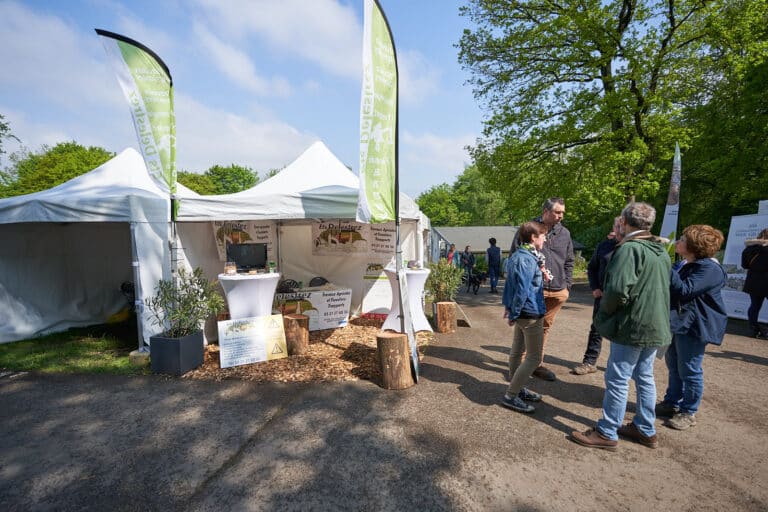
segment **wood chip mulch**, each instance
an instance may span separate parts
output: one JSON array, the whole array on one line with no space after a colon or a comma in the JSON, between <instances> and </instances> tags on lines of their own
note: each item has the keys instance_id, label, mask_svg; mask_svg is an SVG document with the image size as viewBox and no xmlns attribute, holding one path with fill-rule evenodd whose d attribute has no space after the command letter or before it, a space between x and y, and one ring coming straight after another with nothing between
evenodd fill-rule
<instances>
[{"instance_id":1,"label":"wood chip mulch","mask_svg":"<svg viewBox=\"0 0 768 512\"><path fill-rule=\"evenodd\" d=\"M307 353L269 361L222 369L219 362L219 345L209 344L206 348L205 358L202 366L185 374L185 378L220 381L230 379L237 379L258 382L319 382L344 381L364 379L378 382L381 378L377 354L376 335L380 332L383 321L369 318L352 319L344 328L330 329L310 332L310 345ZM434 338L433 332L423 331L416 334L417 343L420 359L423 359L423 350Z\"/></svg>"}]
</instances>

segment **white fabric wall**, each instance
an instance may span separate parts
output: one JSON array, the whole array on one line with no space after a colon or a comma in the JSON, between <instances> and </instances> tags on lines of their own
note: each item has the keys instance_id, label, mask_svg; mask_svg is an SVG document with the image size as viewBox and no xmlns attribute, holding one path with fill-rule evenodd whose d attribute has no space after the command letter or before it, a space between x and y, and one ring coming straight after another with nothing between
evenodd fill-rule
<instances>
[{"instance_id":1,"label":"white fabric wall","mask_svg":"<svg viewBox=\"0 0 768 512\"><path fill-rule=\"evenodd\" d=\"M0 225L0 305L0 343L32 337L73 327L91 325L106 322L109 317L127 307L128 302L120 290L121 282L133 280L130 231L128 223L18 223Z\"/></svg>"}]
</instances>

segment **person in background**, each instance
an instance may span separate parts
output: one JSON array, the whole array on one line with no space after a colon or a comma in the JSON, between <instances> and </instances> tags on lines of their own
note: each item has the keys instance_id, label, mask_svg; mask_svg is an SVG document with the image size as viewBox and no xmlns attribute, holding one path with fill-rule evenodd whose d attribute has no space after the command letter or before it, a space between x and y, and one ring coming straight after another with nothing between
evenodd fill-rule
<instances>
[{"instance_id":1,"label":"person in background","mask_svg":"<svg viewBox=\"0 0 768 512\"><path fill-rule=\"evenodd\" d=\"M455 244L450 244L448 251L446 254L446 258L449 264L454 265L452 266L459 267L459 257L456 251Z\"/></svg>"},{"instance_id":2,"label":"person in background","mask_svg":"<svg viewBox=\"0 0 768 512\"><path fill-rule=\"evenodd\" d=\"M501 250L496 246L497 240L493 237L489 239L490 247L486 250L486 254L488 266L488 272L490 288L491 288L489 293L498 293L497 286L500 275L501 257Z\"/></svg>"},{"instance_id":3,"label":"person in background","mask_svg":"<svg viewBox=\"0 0 768 512\"><path fill-rule=\"evenodd\" d=\"M464 270L466 278L468 284L474 268L476 262L475 255L471 251L471 246L467 245L464 250L461 254L461 266Z\"/></svg>"},{"instance_id":4,"label":"person in background","mask_svg":"<svg viewBox=\"0 0 768 512\"><path fill-rule=\"evenodd\" d=\"M502 297L502 302L505 308L503 316L509 325L514 327L513 343L509 355L509 372L510 382L501 404L518 412L531 413L535 408L527 402L537 402L541 400L541 395L529 390L524 386L543 358L543 318L546 311L544 301L543 288L547 275L541 271L543 257L540 252L545 241L547 229L543 224L531 221L520 226L518 233L522 242L517 251L508 258L506 271L507 275Z\"/></svg>"},{"instance_id":5,"label":"person in background","mask_svg":"<svg viewBox=\"0 0 768 512\"><path fill-rule=\"evenodd\" d=\"M617 450L619 434L650 448L656 448L658 444L655 426L656 387L653 374L654 360L658 347L669 345L672 337L670 327L670 284L671 262L666 249L667 241L652 235L649 231L655 220L655 209L646 203L634 202L626 206L621 214L620 227L621 241L617 246L606 268L600 307L594 321L599 333L611 340L611 348L605 372L605 390L602 407L602 416L596 426L583 432L573 431L570 436L571 440L585 447ZM634 380L637 395L634 419L626 425L622 425L626 411L630 378Z\"/></svg>"},{"instance_id":6,"label":"person in background","mask_svg":"<svg viewBox=\"0 0 768 512\"><path fill-rule=\"evenodd\" d=\"M605 269L612 253L620 239L618 235L620 218L616 216L612 229L607 235L607 239L600 242L597 246L588 264L587 271L589 283L594 300L593 307L593 320L599 309L602 291ZM577 375L583 375L593 373L597 371L596 363L601 351L602 337L597 330L593 321L590 327L587 346L582 363L574 368L572 372Z\"/></svg>"},{"instance_id":7,"label":"person in background","mask_svg":"<svg viewBox=\"0 0 768 512\"><path fill-rule=\"evenodd\" d=\"M757 338L768 339L768 328L759 323L759 313L765 300L768 296L768 228L761 231L756 239L746 240L744 249L741 256L741 267L747 270L743 291L750 295L750 305L747 312L749 325L752 330L752 335Z\"/></svg>"},{"instance_id":8,"label":"person in background","mask_svg":"<svg viewBox=\"0 0 768 512\"><path fill-rule=\"evenodd\" d=\"M678 430L683 430L696 425L696 413L701 402L704 386L702 364L707 343L720 345L726 330L727 315L721 291L726 283L726 272L714 257L724 241L723 233L709 225L691 225L686 228L675 244L675 250L686 262L677 272L673 271L670 278L672 343L664 356L669 373L668 384L663 401L656 405L656 417L671 417L665 425Z\"/></svg>"},{"instance_id":9,"label":"person in background","mask_svg":"<svg viewBox=\"0 0 768 512\"><path fill-rule=\"evenodd\" d=\"M572 283L572 278L574 263L573 245L570 233L561 223L565 212L564 198L553 197L544 201L541 216L532 220L545 224L548 230L546 242L542 250L546 260L546 268L552 274L552 278L545 286L544 293L546 308L546 313L544 319L544 345L546 345L548 333L554 322L556 315L567 300ZM556 381L556 374L541 364L534 372L534 376L550 381ZM510 255L519 247L519 238L516 234L511 247Z\"/></svg>"}]
</instances>

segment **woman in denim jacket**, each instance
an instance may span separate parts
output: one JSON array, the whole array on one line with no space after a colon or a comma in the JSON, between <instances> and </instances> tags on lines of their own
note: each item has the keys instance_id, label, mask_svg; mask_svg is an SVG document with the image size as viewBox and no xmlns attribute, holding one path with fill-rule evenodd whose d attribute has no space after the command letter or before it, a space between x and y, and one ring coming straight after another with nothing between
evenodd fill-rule
<instances>
[{"instance_id":1,"label":"woman in denim jacket","mask_svg":"<svg viewBox=\"0 0 768 512\"><path fill-rule=\"evenodd\" d=\"M543 318L546 311L544 301L543 288L547 273L544 263L544 256L539 252L545 242L547 229L543 224L533 221L521 225L518 232L522 244L508 259L506 267L507 276L503 292L502 301L505 308L504 317L510 326L514 326L514 336L509 358L510 383L501 404L516 411L529 413L534 411L534 407L527 402L537 402L541 400L541 395L527 389L524 385L542 361L543 353Z\"/></svg>"},{"instance_id":2,"label":"woman in denim jacket","mask_svg":"<svg viewBox=\"0 0 768 512\"><path fill-rule=\"evenodd\" d=\"M726 273L714 256L723 243L724 237L720 231L707 225L691 225L686 228L674 247L676 251L686 262L677 272L671 271L670 287L671 309L670 322L673 340L665 356L665 360L669 373L669 380L664 400L656 406L657 417L671 417L666 424L675 429L684 430L697 424L695 416L702 398L704 386L702 364L707 343L720 345L726 330L727 316L721 292L726 282Z\"/></svg>"}]
</instances>

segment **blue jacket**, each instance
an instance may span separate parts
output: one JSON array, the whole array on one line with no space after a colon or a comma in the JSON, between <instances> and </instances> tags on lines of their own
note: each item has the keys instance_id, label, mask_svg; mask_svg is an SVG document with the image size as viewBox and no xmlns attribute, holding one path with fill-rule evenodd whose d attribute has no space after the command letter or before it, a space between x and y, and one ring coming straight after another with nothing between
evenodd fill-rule
<instances>
[{"instance_id":1,"label":"blue jacket","mask_svg":"<svg viewBox=\"0 0 768 512\"><path fill-rule=\"evenodd\" d=\"M671 312L670 319L671 329L674 334L684 334L698 339L702 342L720 345L726 330L727 316L721 291L726 282L726 273L718 262L708 257L683 265L678 272L671 271L670 284Z\"/></svg>"},{"instance_id":2,"label":"blue jacket","mask_svg":"<svg viewBox=\"0 0 768 512\"><path fill-rule=\"evenodd\" d=\"M536 256L527 249L519 248L507 259L506 271L507 275L502 297L502 301L510 319L517 320L521 315L531 317L539 317L544 315L546 311L543 293L544 280Z\"/></svg>"}]
</instances>

